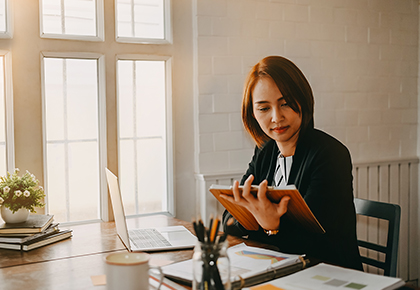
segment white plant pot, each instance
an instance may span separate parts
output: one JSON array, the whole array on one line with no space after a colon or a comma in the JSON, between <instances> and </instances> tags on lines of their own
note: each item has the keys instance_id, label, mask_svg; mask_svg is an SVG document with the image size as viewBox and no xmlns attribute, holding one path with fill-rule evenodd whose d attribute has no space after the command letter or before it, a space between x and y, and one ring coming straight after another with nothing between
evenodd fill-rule
<instances>
[{"instance_id":1,"label":"white plant pot","mask_svg":"<svg viewBox=\"0 0 420 290\"><path fill-rule=\"evenodd\" d=\"M20 223L25 222L28 218L29 214L29 210L25 208L22 208L17 211L14 213L8 208L4 206L1 206L1 216L3 220L7 223Z\"/></svg>"}]
</instances>

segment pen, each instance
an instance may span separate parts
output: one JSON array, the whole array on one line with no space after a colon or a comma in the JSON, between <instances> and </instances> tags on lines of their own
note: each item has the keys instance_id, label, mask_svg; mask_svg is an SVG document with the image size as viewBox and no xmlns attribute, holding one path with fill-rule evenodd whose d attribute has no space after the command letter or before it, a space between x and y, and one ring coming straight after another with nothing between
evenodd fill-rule
<instances>
[{"instance_id":1,"label":"pen","mask_svg":"<svg viewBox=\"0 0 420 290\"><path fill-rule=\"evenodd\" d=\"M202 253L201 258L202 275L199 284L198 289L203 290L210 290L223 289L224 287L217 264L220 253L220 243L223 243L227 237L226 233L220 236L218 234L219 228L221 221L221 217L215 217L211 213L209 221L209 227L206 228L200 216L192 220L194 230L198 239L201 243L200 245ZM227 223L232 223L232 220Z\"/></svg>"},{"instance_id":2,"label":"pen","mask_svg":"<svg viewBox=\"0 0 420 290\"><path fill-rule=\"evenodd\" d=\"M211 241L211 231L213 224L213 214L210 215L209 227L207 231L207 236L210 241Z\"/></svg>"}]
</instances>

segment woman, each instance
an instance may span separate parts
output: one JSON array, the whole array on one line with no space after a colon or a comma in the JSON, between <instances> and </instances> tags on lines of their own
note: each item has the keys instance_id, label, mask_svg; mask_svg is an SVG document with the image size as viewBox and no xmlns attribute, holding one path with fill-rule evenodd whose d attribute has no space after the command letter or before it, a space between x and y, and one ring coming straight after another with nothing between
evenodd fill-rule
<instances>
[{"instance_id":1,"label":"woman","mask_svg":"<svg viewBox=\"0 0 420 290\"><path fill-rule=\"evenodd\" d=\"M356 239L356 216L353 202L352 171L351 157L346 147L331 136L314 128L313 112L314 102L311 87L303 74L291 61L279 56L271 56L263 59L252 68L246 80L242 105L242 118L245 128L255 141L257 145L248 169L240 184L244 186L242 195L238 189L239 183L235 180L233 197L223 197L246 208L253 214L260 226L259 231L248 231L235 220L233 225L227 225L228 220L233 217L226 210L223 216L224 230L231 235L248 236L252 239L275 245L283 252L303 254L337 265L362 270L362 266ZM317 234L309 232L290 220L284 215L287 211L288 197L283 198L279 204L271 203L266 196L267 185L283 186L288 184L295 185L318 220L325 230L326 234ZM257 196L253 196L250 192L251 185L259 185Z\"/></svg>"}]
</instances>

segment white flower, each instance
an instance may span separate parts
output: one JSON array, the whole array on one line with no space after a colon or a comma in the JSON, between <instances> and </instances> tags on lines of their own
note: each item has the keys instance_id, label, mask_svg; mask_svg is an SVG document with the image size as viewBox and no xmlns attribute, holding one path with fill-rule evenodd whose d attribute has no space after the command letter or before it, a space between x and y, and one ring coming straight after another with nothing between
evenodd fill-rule
<instances>
[{"instance_id":1,"label":"white flower","mask_svg":"<svg viewBox=\"0 0 420 290\"><path fill-rule=\"evenodd\" d=\"M0 205L2 205L4 201L4 199L0 197Z\"/></svg>"},{"instance_id":2,"label":"white flower","mask_svg":"<svg viewBox=\"0 0 420 290\"><path fill-rule=\"evenodd\" d=\"M20 171L20 169L19 168L15 168L15 172L19 173Z\"/></svg>"},{"instance_id":3,"label":"white flower","mask_svg":"<svg viewBox=\"0 0 420 290\"><path fill-rule=\"evenodd\" d=\"M41 186L38 187L40 188L38 189L43 190L43 187Z\"/></svg>"},{"instance_id":4,"label":"white flower","mask_svg":"<svg viewBox=\"0 0 420 290\"><path fill-rule=\"evenodd\" d=\"M7 186L6 185L3 189L3 192L6 194L10 192L10 188Z\"/></svg>"},{"instance_id":5,"label":"white flower","mask_svg":"<svg viewBox=\"0 0 420 290\"><path fill-rule=\"evenodd\" d=\"M15 191L14 193L16 197L20 197L22 194L23 193L19 190Z\"/></svg>"},{"instance_id":6,"label":"white flower","mask_svg":"<svg viewBox=\"0 0 420 290\"><path fill-rule=\"evenodd\" d=\"M25 197L29 197L30 196L30 192L27 190L25 190L23 194Z\"/></svg>"}]
</instances>

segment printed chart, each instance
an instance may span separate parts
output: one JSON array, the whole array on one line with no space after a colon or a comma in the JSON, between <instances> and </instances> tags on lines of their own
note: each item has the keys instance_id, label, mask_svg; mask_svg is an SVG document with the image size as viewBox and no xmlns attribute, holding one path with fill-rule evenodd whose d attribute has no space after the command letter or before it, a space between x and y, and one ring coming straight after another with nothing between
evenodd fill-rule
<instances>
[{"instance_id":1,"label":"printed chart","mask_svg":"<svg viewBox=\"0 0 420 290\"><path fill-rule=\"evenodd\" d=\"M261 285L250 288L253 290L324 290L369 290L392 289L396 289L405 283L399 278L387 277L344 268L322 263L288 276L274 280Z\"/></svg>"}]
</instances>

